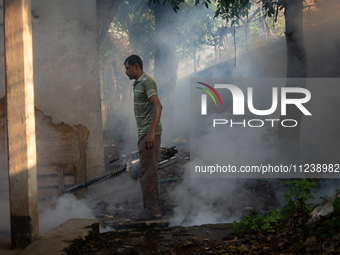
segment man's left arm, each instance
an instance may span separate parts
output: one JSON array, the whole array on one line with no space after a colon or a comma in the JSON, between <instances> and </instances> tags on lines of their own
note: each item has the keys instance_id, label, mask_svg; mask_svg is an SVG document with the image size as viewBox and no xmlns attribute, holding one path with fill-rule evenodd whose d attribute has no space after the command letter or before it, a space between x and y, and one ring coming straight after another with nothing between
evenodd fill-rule
<instances>
[{"instance_id":1,"label":"man's left arm","mask_svg":"<svg viewBox=\"0 0 340 255\"><path fill-rule=\"evenodd\" d=\"M156 128L159 122L161 117L161 113L163 108L161 104L157 95L157 93L149 98L150 103L154 106L152 122L151 124L145 140L145 148L147 149L151 149L154 147L155 131Z\"/></svg>"}]
</instances>

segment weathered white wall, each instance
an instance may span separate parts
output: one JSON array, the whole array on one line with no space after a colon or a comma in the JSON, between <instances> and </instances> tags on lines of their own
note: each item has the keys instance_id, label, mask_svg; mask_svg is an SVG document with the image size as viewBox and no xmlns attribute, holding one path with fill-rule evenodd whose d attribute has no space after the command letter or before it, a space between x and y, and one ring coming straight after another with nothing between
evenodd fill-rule
<instances>
[{"instance_id":1,"label":"weathered white wall","mask_svg":"<svg viewBox=\"0 0 340 255\"><path fill-rule=\"evenodd\" d=\"M4 35L3 12L3 0L0 0L0 98L4 96L5 94L5 76L4 59Z\"/></svg>"},{"instance_id":2,"label":"weathered white wall","mask_svg":"<svg viewBox=\"0 0 340 255\"><path fill-rule=\"evenodd\" d=\"M90 132L87 149L87 173L90 178L104 171L103 141L102 126L98 60L96 2L95 0L56 0L52 1L40 0L32 0L32 19L34 62L35 105L47 115L51 116L53 123L57 124L63 122L72 126L81 124L87 127ZM5 95L3 52L3 25L0 25L0 53L1 57L0 70L0 98ZM0 14L0 24L2 24L3 14L1 9Z\"/></svg>"}]
</instances>

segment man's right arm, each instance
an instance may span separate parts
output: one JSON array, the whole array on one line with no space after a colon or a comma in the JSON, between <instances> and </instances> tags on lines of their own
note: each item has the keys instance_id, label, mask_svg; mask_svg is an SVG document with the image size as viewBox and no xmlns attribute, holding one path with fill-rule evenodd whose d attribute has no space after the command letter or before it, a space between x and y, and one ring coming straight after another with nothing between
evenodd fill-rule
<instances>
[{"instance_id":1,"label":"man's right arm","mask_svg":"<svg viewBox=\"0 0 340 255\"><path fill-rule=\"evenodd\" d=\"M151 124L145 140L145 148L148 149L152 149L154 146L154 138L155 130L159 122L160 122L161 114L163 108L161 104L157 95L157 93L149 98L150 103L154 106L153 112L153 116Z\"/></svg>"}]
</instances>

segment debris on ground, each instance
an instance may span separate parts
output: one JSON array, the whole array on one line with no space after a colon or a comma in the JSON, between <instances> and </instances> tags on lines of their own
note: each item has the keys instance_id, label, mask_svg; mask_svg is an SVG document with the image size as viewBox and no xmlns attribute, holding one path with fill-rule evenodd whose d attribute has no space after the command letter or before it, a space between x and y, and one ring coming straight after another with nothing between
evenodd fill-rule
<instances>
[{"instance_id":1,"label":"debris on ground","mask_svg":"<svg viewBox=\"0 0 340 255\"><path fill-rule=\"evenodd\" d=\"M189 150L179 150L177 156L180 164L173 165L160 171L158 180L170 180L160 184L159 194L162 206L163 219L159 222L153 223L142 223L133 229L101 233L97 239L79 248L79 254L94 254L98 255L111 254L185 254L238 254L257 255L261 254L268 255L296 255L301 254L314 255L323 255L340 254L340 199L333 198L327 199L319 206L314 206L311 214L305 210L297 210L289 217L279 221L265 231L259 229L235 232L232 224L215 224L207 226L177 227L165 228L176 206L175 202L168 193L183 181L184 165L189 162L190 154ZM96 206L101 209L101 223L112 227L118 223L122 227L117 229L126 229L134 225L133 218L134 214L142 205L140 199L132 199L125 202L118 202L102 201ZM285 195L282 187L283 181L249 180L239 189L249 190L262 199L264 207L273 212L281 207L277 204L277 199L282 199ZM245 206L245 215L257 215L263 213L253 206ZM106 146L106 155L110 154L110 147ZM120 146L112 146L118 152Z\"/></svg>"},{"instance_id":2,"label":"debris on ground","mask_svg":"<svg viewBox=\"0 0 340 255\"><path fill-rule=\"evenodd\" d=\"M99 255L110 254L204 254L246 254L291 255L296 254L321 255L340 254L340 235L334 235L325 239L321 236L318 228L312 228L305 225L309 218L309 213L295 213L292 218L277 225L272 230L265 233L259 230L256 232L238 235L232 233L231 224L214 224L215 228L198 232L192 230L198 227L176 227L160 229L136 229L103 233L94 241L81 248L78 254L95 254ZM219 230L218 236L225 238L219 239L212 235L218 229L219 225L229 226ZM339 232L339 229L330 228L329 232L335 231ZM205 226L198 226L203 229ZM325 219L322 224L326 224Z\"/></svg>"},{"instance_id":3,"label":"debris on ground","mask_svg":"<svg viewBox=\"0 0 340 255\"><path fill-rule=\"evenodd\" d=\"M338 193L335 197L327 199L320 205L316 207L315 208L312 212L311 215L312 216L310 220L305 224L307 225L311 225L319 221L321 218L322 217L328 216L330 214L334 211L333 205L332 205L334 202L336 197L340 197Z\"/></svg>"}]
</instances>

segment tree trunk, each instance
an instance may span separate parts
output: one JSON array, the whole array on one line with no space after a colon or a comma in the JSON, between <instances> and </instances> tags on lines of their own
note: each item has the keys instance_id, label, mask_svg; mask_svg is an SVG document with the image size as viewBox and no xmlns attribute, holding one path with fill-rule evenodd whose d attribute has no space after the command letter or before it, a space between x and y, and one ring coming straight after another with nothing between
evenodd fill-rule
<instances>
[{"instance_id":1,"label":"tree trunk","mask_svg":"<svg viewBox=\"0 0 340 255\"><path fill-rule=\"evenodd\" d=\"M307 74L306 52L304 40L303 25L303 0L291 0L287 2L285 9L286 40L287 52L287 78L305 78Z\"/></svg>"},{"instance_id":2,"label":"tree trunk","mask_svg":"<svg viewBox=\"0 0 340 255\"><path fill-rule=\"evenodd\" d=\"M266 38L267 36L266 30L265 29L265 20L264 20L265 18L263 14L262 5L260 8L259 28L259 33L261 38Z\"/></svg>"},{"instance_id":3,"label":"tree trunk","mask_svg":"<svg viewBox=\"0 0 340 255\"><path fill-rule=\"evenodd\" d=\"M244 23L245 29L245 39L246 47L246 51L247 55L249 53L248 44L248 35L249 25L248 21Z\"/></svg>"},{"instance_id":4,"label":"tree trunk","mask_svg":"<svg viewBox=\"0 0 340 255\"><path fill-rule=\"evenodd\" d=\"M197 67L196 56L196 49L194 49L193 60L194 58L194 73L198 72L197 71Z\"/></svg>"},{"instance_id":5,"label":"tree trunk","mask_svg":"<svg viewBox=\"0 0 340 255\"><path fill-rule=\"evenodd\" d=\"M148 74L149 74L150 66L150 60L149 53L150 52L146 51L143 57L143 71Z\"/></svg>"},{"instance_id":6,"label":"tree trunk","mask_svg":"<svg viewBox=\"0 0 340 255\"><path fill-rule=\"evenodd\" d=\"M176 57L176 47L177 35L176 35L174 22L176 14L167 3L165 6L159 5L154 5L155 21L155 50L154 73L154 79L157 85L158 93L161 102L163 106L162 116L161 120L163 125L163 128L173 122L174 97L176 84L178 63Z\"/></svg>"},{"instance_id":7,"label":"tree trunk","mask_svg":"<svg viewBox=\"0 0 340 255\"><path fill-rule=\"evenodd\" d=\"M291 0L286 2L285 9L286 40L287 56L287 78L306 78L307 72L306 54L303 30L303 0ZM296 161L299 159L300 140L300 134L302 114L300 110L294 105L287 105L287 116L281 116L281 120L286 119L295 119L299 124L295 127L286 128L279 125L278 136L283 145L282 150L289 153L285 155L291 160ZM286 87L306 87L306 79L298 79L287 79ZM289 98L298 98L298 95L292 93Z\"/></svg>"},{"instance_id":8,"label":"tree trunk","mask_svg":"<svg viewBox=\"0 0 340 255\"><path fill-rule=\"evenodd\" d=\"M220 63L219 50L218 39L216 39L214 40L215 52L215 63L218 64Z\"/></svg>"},{"instance_id":9,"label":"tree trunk","mask_svg":"<svg viewBox=\"0 0 340 255\"><path fill-rule=\"evenodd\" d=\"M113 75L116 81L115 85L115 89L112 96L113 96L114 104L114 111L118 112L121 104L122 98L122 89L121 89L123 82L124 84L124 79L126 76L121 73L117 65L118 64L116 60L114 59L111 63L113 70L114 74Z\"/></svg>"},{"instance_id":10,"label":"tree trunk","mask_svg":"<svg viewBox=\"0 0 340 255\"><path fill-rule=\"evenodd\" d=\"M114 118L113 113L114 111L113 106L114 108L113 100L114 96L113 89L114 82L113 81L113 74L111 65L108 65L105 74L105 91L104 89L105 97L105 110L106 117L105 115L106 121L106 125L105 127L107 136L104 138L111 140L114 138L112 132L114 124Z\"/></svg>"}]
</instances>

